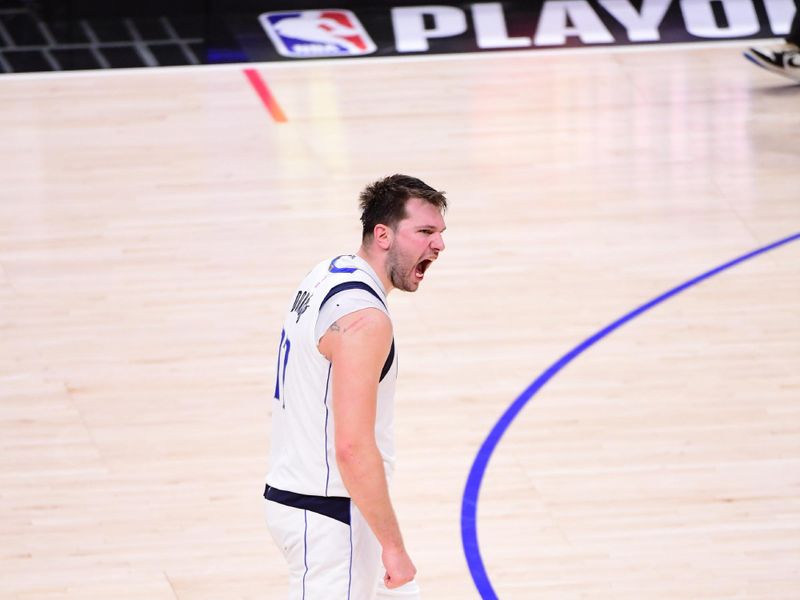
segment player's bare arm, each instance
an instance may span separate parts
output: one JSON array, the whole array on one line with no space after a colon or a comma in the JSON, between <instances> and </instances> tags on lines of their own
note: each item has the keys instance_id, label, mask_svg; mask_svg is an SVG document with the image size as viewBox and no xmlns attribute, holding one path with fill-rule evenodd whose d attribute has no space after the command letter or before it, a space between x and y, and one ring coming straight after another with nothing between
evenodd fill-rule
<instances>
[{"instance_id":1,"label":"player's bare arm","mask_svg":"<svg viewBox=\"0 0 800 600\"><path fill-rule=\"evenodd\" d=\"M319 350L332 364L332 399L335 428L335 443L337 463L345 486L383 548L383 562L386 569L386 587L397 587L413 579L416 570L405 550L399 526L390 500L383 462L375 438L375 427L377 392L381 370L390 350L392 339L391 323L387 315L376 309L366 309L346 315L334 323L320 340Z\"/></svg>"}]
</instances>

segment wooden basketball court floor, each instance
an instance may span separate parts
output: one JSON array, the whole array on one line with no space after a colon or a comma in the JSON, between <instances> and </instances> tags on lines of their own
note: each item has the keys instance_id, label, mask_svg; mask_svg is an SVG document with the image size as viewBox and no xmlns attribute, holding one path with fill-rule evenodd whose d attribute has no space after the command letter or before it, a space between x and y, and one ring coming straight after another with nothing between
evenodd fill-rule
<instances>
[{"instance_id":1,"label":"wooden basketball court floor","mask_svg":"<svg viewBox=\"0 0 800 600\"><path fill-rule=\"evenodd\" d=\"M400 458L392 495L427 600L478 598L460 541L461 502L472 461L495 422L518 395L561 356L624 314L697 275L800 231L800 89L744 62L737 45L626 52L529 53L256 66L287 118L282 124L270 117L239 67L0 77L0 597L11 599L277 599L285 596L285 567L263 523L261 494L267 455L275 357L283 311L294 285L317 260L358 248L357 192L369 181L392 172L410 173L449 193L447 248L416 294L390 294L400 358L396 422ZM791 242L729 268L644 312L577 356L540 389L508 428L487 464L476 516L481 556L499 598L800 598L800 243Z\"/></svg>"}]
</instances>

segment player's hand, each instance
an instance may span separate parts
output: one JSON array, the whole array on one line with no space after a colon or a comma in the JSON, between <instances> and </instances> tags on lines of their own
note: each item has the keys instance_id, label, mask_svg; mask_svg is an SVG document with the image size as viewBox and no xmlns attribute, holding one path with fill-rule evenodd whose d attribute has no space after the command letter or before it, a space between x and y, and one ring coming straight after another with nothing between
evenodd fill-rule
<instances>
[{"instance_id":1,"label":"player's hand","mask_svg":"<svg viewBox=\"0 0 800 600\"><path fill-rule=\"evenodd\" d=\"M384 584L387 589L391 589L399 587L413 580L416 573L416 569L410 558L404 549L388 549L384 548L382 554L382 559L386 572L384 578Z\"/></svg>"}]
</instances>

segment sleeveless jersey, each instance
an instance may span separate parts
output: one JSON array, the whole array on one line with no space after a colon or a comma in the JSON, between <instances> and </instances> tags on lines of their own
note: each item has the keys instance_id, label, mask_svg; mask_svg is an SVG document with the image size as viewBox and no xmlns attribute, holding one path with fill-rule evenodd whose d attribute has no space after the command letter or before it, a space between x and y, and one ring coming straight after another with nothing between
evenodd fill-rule
<instances>
[{"instance_id":1,"label":"sleeveless jersey","mask_svg":"<svg viewBox=\"0 0 800 600\"><path fill-rule=\"evenodd\" d=\"M284 323L279 346L276 381L272 413L271 465L267 477L268 486L295 493L316 496L349 497L340 475L335 456L333 412L332 408L331 363L318 351L318 341L337 318L364 308L376 308L389 315L383 286L373 270L366 261L356 255L345 255L321 262L304 279L294 293ZM388 476L392 474L395 458L393 428L393 408L397 363L394 341L382 369L377 394L375 437Z\"/></svg>"}]
</instances>

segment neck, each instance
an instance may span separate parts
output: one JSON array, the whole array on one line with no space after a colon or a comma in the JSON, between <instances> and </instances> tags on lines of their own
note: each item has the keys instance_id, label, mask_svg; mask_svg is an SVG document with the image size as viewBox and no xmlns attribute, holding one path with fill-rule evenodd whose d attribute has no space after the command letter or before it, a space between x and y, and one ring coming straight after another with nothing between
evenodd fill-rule
<instances>
[{"instance_id":1,"label":"neck","mask_svg":"<svg viewBox=\"0 0 800 600\"><path fill-rule=\"evenodd\" d=\"M385 253L370 252L370 251L366 246L362 245L356 254L368 263L378 276L382 284L387 295L394 289L394 286L392 285L385 268Z\"/></svg>"}]
</instances>

